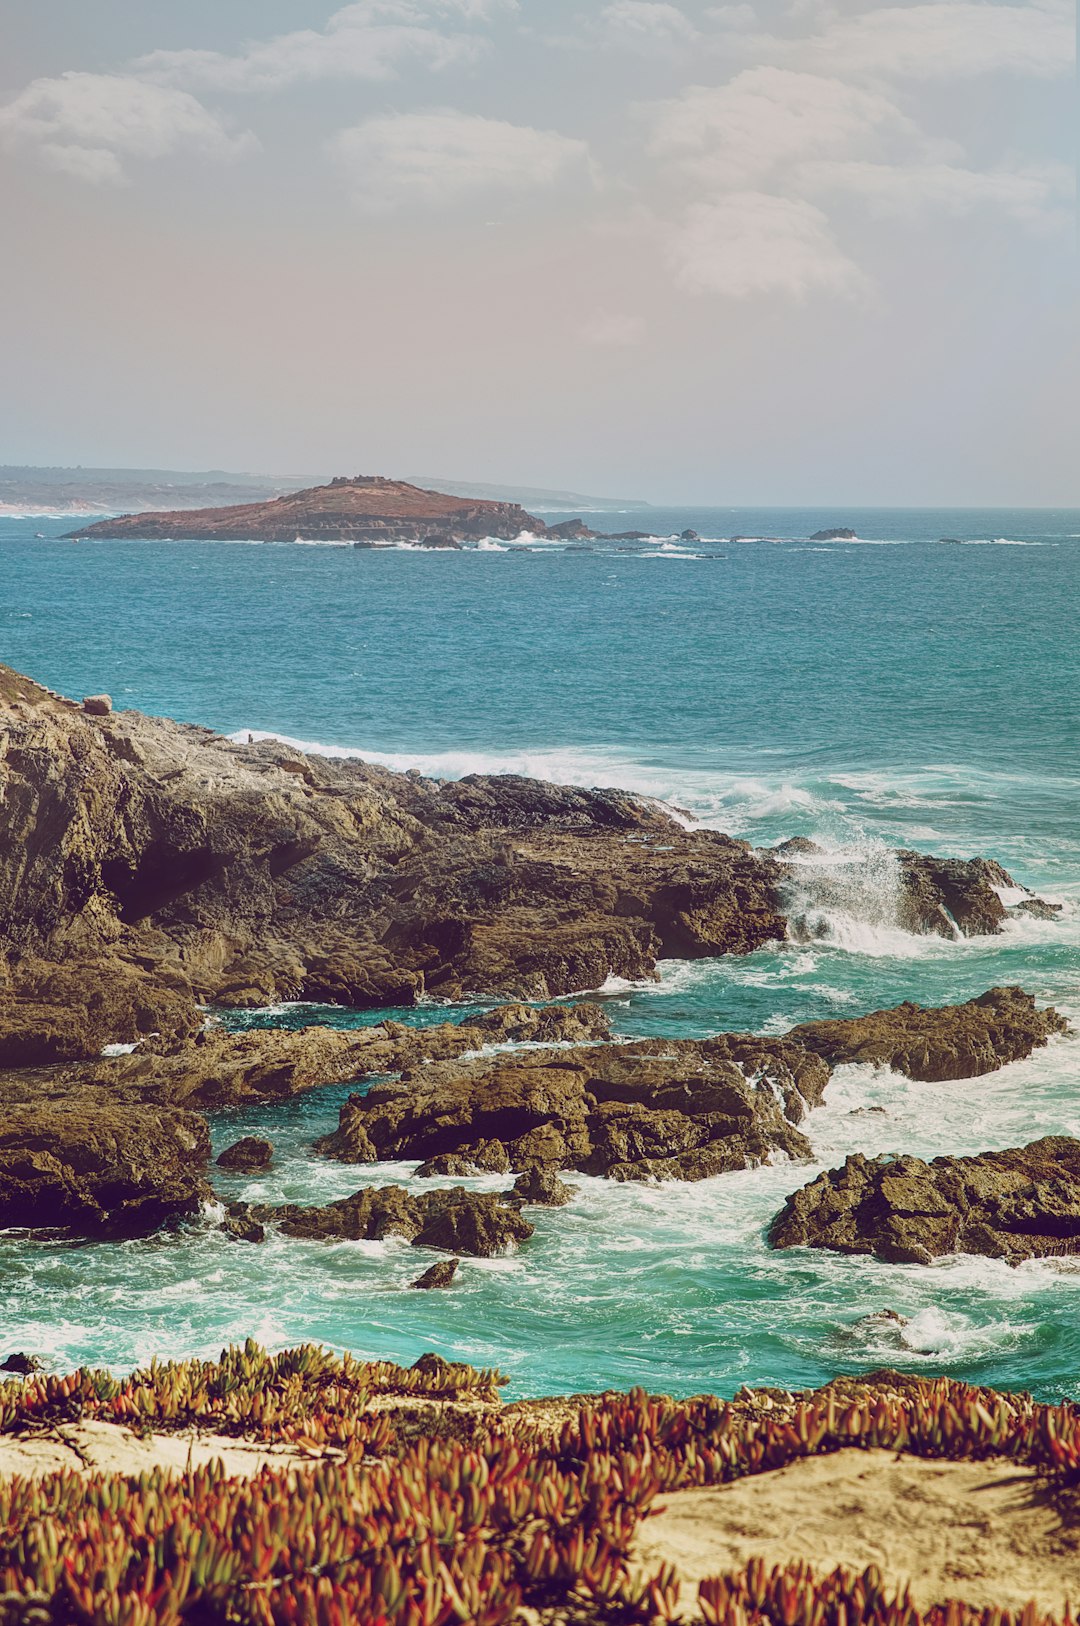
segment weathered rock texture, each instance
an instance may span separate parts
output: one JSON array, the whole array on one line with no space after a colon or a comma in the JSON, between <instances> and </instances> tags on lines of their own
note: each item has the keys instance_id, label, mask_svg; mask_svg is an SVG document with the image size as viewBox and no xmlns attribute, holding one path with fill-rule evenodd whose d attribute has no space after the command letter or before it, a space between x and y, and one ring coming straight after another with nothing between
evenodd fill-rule
<instances>
[{"instance_id":1,"label":"weathered rock texture","mask_svg":"<svg viewBox=\"0 0 1080 1626\"><path fill-rule=\"evenodd\" d=\"M364 1189L348 1197L317 1208L294 1205L233 1205L229 1212L233 1218L278 1226L285 1235L312 1240L380 1240L392 1236L403 1236L413 1245L484 1258L504 1252L532 1236L534 1229L517 1208L495 1194L470 1192L461 1187L416 1193L400 1186Z\"/></svg>"},{"instance_id":2,"label":"weathered rock texture","mask_svg":"<svg viewBox=\"0 0 1080 1626\"><path fill-rule=\"evenodd\" d=\"M749 952L786 935L782 901L795 865L710 830L686 830L662 807L618 791L583 791L505 775L442 783L350 761L307 756L278 743L238 744L196 728L127 712L93 715L0 667L0 1068L96 1057L106 1043L140 1041L165 1047L197 1032L200 1002L244 1006L303 999L372 1007L411 1003L424 994L460 1000L474 993L538 999L600 986L608 976L647 977L660 959ZM980 859L964 864L901 854L897 860L911 896L912 927L941 930L947 882L949 918L972 930L1000 930L1002 909Z\"/></svg>"},{"instance_id":3,"label":"weathered rock texture","mask_svg":"<svg viewBox=\"0 0 1080 1626\"><path fill-rule=\"evenodd\" d=\"M808 1023L790 1030L787 1037L824 1057L832 1065L861 1062L887 1065L913 1079L936 1082L975 1077L993 1071L1010 1062L1027 1057L1052 1036L1067 1032L1067 1023L1054 1008L1037 1009L1033 997L1017 987L996 988L962 1005L934 1009L910 1003L859 1018Z\"/></svg>"},{"instance_id":4,"label":"weathered rock texture","mask_svg":"<svg viewBox=\"0 0 1080 1626\"><path fill-rule=\"evenodd\" d=\"M343 1162L370 1163L391 1159L423 1159L421 1172L433 1175L568 1169L620 1179L698 1178L768 1162L777 1151L796 1158L809 1155L808 1143L795 1125L821 1097L830 1072L823 1060L786 1042L728 1035L702 1042L652 1040L552 1053L514 1055L427 1067L353 1096L342 1109L339 1130L317 1143L317 1149Z\"/></svg>"},{"instance_id":5,"label":"weathered rock texture","mask_svg":"<svg viewBox=\"0 0 1080 1626\"><path fill-rule=\"evenodd\" d=\"M195 539L293 541L297 539L352 541L371 544L416 541L452 548L458 539L492 537L515 539L525 532L544 534L547 526L517 504L451 496L378 476L336 479L327 485L289 493L273 500L215 508L142 513L94 522L69 534L77 538L98 536L143 539Z\"/></svg>"},{"instance_id":6,"label":"weathered rock texture","mask_svg":"<svg viewBox=\"0 0 1080 1626\"><path fill-rule=\"evenodd\" d=\"M98 1103L89 1112L76 1103L64 1108L27 1106L0 1109L0 1227L59 1230L95 1237L124 1237L149 1233L168 1221L192 1216L211 1194L205 1174L210 1148L207 1126L196 1114Z\"/></svg>"},{"instance_id":7,"label":"weathered rock texture","mask_svg":"<svg viewBox=\"0 0 1080 1626\"><path fill-rule=\"evenodd\" d=\"M845 1253L871 1254L888 1263L924 1263L955 1252L980 1254L1017 1264L1028 1258L1080 1253L1080 1140L1048 1136L1022 1148L984 1153L973 1157L939 1157L928 1163L914 1156L869 1159L861 1155L850 1156L842 1168L826 1172L791 1196L769 1230L769 1242L775 1248L807 1246Z\"/></svg>"},{"instance_id":8,"label":"weathered rock texture","mask_svg":"<svg viewBox=\"0 0 1080 1626\"><path fill-rule=\"evenodd\" d=\"M910 1005L848 1021L807 1024L778 1039L728 1034L702 1041L653 1040L467 1059L405 1071L398 1082L377 1083L342 1106L338 1130L316 1142L318 1151L343 1162L371 1163L389 1159L420 1159L420 1175L460 1177L479 1172L523 1172L529 1177L566 1168L619 1179L700 1178L769 1161L778 1152L795 1159L809 1156L808 1144L797 1126L810 1108L820 1103L834 1064L860 1060L885 1061L910 1077L944 1079L978 1076L1026 1056L1067 1025L1054 1009L1036 1010L1032 997L1017 989L995 989L963 1006L928 1009Z\"/></svg>"}]
</instances>

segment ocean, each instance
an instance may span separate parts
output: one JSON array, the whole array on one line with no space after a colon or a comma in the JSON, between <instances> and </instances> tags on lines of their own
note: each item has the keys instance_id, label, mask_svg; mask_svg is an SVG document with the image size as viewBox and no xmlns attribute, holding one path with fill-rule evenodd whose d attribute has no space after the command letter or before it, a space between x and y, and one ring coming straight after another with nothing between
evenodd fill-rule
<instances>
[{"instance_id":1,"label":"ocean","mask_svg":"<svg viewBox=\"0 0 1080 1626\"><path fill-rule=\"evenodd\" d=\"M909 999L938 1005L1016 982L1080 1023L1080 511L849 510L656 509L585 517L604 530L656 530L662 542L484 544L460 553L287 544L62 542L73 518L0 516L0 659L73 696L106 690L123 706L436 774L515 771L582 785L620 786L667 799L706 824L762 844L804 834L858 861L850 894L819 923L824 936L735 959L663 964L659 983L607 985L601 992L619 1033L694 1037L728 1029L774 1034L809 1018L852 1015ZM568 1209L536 1212L537 1237L510 1258L465 1261L449 1293L406 1290L428 1259L400 1242L323 1244L275 1238L259 1249L227 1241L214 1224L122 1245L0 1242L0 1350L35 1351L56 1371L88 1362L125 1370L154 1356L209 1355L250 1334L275 1347L307 1339L408 1363L425 1350L505 1370L515 1396L641 1385L679 1395L765 1384L799 1387L885 1365L1055 1396L1075 1392L1080 1368L1080 1259L1007 1265L960 1256L923 1268L764 1247L766 1222L815 1169L784 1164L692 1185L630 1186L571 1176L579 1195ZM841 1068L806 1125L819 1166L833 1167L850 1152L964 1153L1021 1144L1045 1133L1080 1134L1080 1039L1068 1037L985 1079L926 1086L868 1066ZM995 856L1024 884L1065 906L1058 920L1012 922L1002 937L956 942L908 936L895 924L889 848L901 845L948 855ZM222 1196L317 1201L411 1175L410 1164L365 1171L317 1161L309 1142L334 1124L347 1090L328 1088L282 1105L220 1115L213 1127L218 1147L245 1133L266 1133L278 1150L268 1175L218 1177ZM233 1022L357 1024L381 1014L284 1007ZM813 531L850 526L859 540L812 543ZM427 1022L467 1007L394 1013Z\"/></svg>"}]
</instances>

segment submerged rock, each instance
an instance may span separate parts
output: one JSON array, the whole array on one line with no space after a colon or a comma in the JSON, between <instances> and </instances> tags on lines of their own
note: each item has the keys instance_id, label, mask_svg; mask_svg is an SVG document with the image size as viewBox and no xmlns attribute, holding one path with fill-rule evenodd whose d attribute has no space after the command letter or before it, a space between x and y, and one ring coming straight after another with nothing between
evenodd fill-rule
<instances>
[{"instance_id":1,"label":"submerged rock","mask_svg":"<svg viewBox=\"0 0 1080 1626\"><path fill-rule=\"evenodd\" d=\"M424 1290L445 1289L452 1285L460 1265L460 1260L456 1258L437 1261L410 1284L412 1288Z\"/></svg>"},{"instance_id":2,"label":"submerged rock","mask_svg":"<svg viewBox=\"0 0 1080 1626\"><path fill-rule=\"evenodd\" d=\"M871 1254L888 1263L926 1263L953 1252L979 1254L1016 1264L1030 1258L1080 1253L1080 1140L1048 1136L1024 1147L966 1157L939 1157L927 1162L914 1156L867 1158L859 1154L849 1157L842 1168L828 1171L792 1195L769 1228L768 1241L773 1248L812 1247L853 1254Z\"/></svg>"},{"instance_id":3,"label":"submerged rock","mask_svg":"<svg viewBox=\"0 0 1080 1626\"><path fill-rule=\"evenodd\" d=\"M1037 1009L1033 996L1016 987L996 988L962 1005L929 1009L910 1002L859 1018L813 1022L791 1029L787 1038L824 1057L832 1066L857 1062L887 1065L913 1079L935 1082L970 1078L990 1073L1009 1063L1023 1059L1054 1036L1068 1031L1066 1020L1053 1008Z\"/></svg>"}]
</instances>

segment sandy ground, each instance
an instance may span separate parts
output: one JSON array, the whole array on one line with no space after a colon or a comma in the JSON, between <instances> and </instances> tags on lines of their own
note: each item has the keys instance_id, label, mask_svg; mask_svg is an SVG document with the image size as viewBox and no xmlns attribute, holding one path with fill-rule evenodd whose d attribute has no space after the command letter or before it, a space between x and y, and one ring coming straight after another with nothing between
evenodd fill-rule
<instances>
[{"instance_id":1,"label":"sandy ground","mask_svg":"<svg viewBox=\"0 0 1080 1626\"><path fill-rule=\"evenodd\" d=\"M880 1451L849 1450L806 1460L722 1487L674 1493L661 1500L662 1511L647 1520L640 1533L637 1556L643 1567L654 1570L661 1561L673 1562L690 1598L699 1579L743 1567L749 1558L761 1555L770 1565L803 1559L823 1573L841 1565L860 1570L875 1563L892 1583L910 1582L915 1602L923 1606L956 1596L972 1603L1016 1609L1033 1597L1046 1612L1061 1613L1065 1602L1080 1602L1080 1523L1063 1522L1063 1514L1043 1496L1033 1472L1001 1461L980 1463L932 1461Z\"/></svg>"},{"instance_id":2,"label":"sandy ground","mask_svg":"<svg viewBox=\"0 0 1080 1626\"><path fill-rule=\"evenodd\" d=\"M189 1467L201 1467L218 1458L223 1461L229 1476L247 1477L269 1463L284 1468L313 1464L313 1456L288 1446L269 1445L210 1434L191 1432L139 1436L126 1428L108 1422L88 1421L54 1428L45 1433L22 1436L0 1436L0 1477L39 1477L65 1469L136 1475L158 1466L181 1474Z\"/></svg>"}]
</instances>

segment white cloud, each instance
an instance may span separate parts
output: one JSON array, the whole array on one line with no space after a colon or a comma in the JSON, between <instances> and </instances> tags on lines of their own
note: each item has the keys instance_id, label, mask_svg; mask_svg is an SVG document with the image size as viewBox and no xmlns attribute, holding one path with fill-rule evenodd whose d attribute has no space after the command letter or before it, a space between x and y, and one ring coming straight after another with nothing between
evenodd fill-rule
<instances>
[{"instance_id":1,"label":"white cloud","mask_svg":"<svg viewBox=\"0 0 1080 1626\"><path fill-rule=\"evenodd\" d=\"M349 178L355 198L362 206L380 211L411 204L449 206L470 193L551 187L570 171L587 169L588 149L585 143L561 134L450 110L376 117L338 133L329 148Z\"/></svg>"},{"instance_id":2,"label":"white cloud","mask_svg":"<svg viewBox=\"0 0 1080 1626\"><path fill-rule=\"evenodd\" d=\"M745 186L779 166L811 155L826 156L844 152L857 143L866 143L879 129L910 130L910 126L890 99L832 78L768 66L745 70L725 85L714 87L695 86L654 108L651 148L655 154L680 159L683 169L698 179L723 186Z\"/></svg>"},{"instance_id":3,"label":"white cloud","mask_svg":"<svg viewBox=\"0 0 1080 1626\"><path fill-rule=\"evenodd\" d=\"M817 291L851 297L867 290L865 275L834 241L826 214L806 201L753 191L731 192L713 201L693 206L680 226L669 237L666 253L678 286L691 293L715 293L736 299L761 294L777 294L800 300Z\"/></svg>"},{"instance_id":4,"label":"white cloud","mask_svg":"<svg viewBox=\"0 0 1080 1626\"><path fill-rule=\"evenodd\" d=\"M955 216L990 207L1023 223L1037 227L1061 225L1069 217L1062 206L1074 194L1073 177L1065 166L1047 166L1037 169L976 171L958 166L943 164L888 165L863 162L821 162L802 166L799 177L810 190L842 192L860 199L874 215L913 218L928 211L941 210Z\"/></svg>"},{"instance_id":5,"label":"white cloud","mask_svg":"<svg viewBox=\"0 0 1080 1626\"><path fill-rule=\"evenodd\" d=\"M183 150L217 160L235 158L258 145L251 133L234 134L192 95L178 89L149 84L128 76L70 72L56 78L37 78L0 111L0 139L34 152L45 164L91 182L117 184L127 180L124 160L161 158Z\"/></svg>"},{"instance_id":6,"label":"white cloud","mask_svg":"<svg viewBox=\"0 0 1080 1626\"><path fill-rule=\"evenodd\" d=\"M683 11L676 6L657 0L614 0L601 11L600 20L608 37L627 47L649 51L659 46L687 44L697 38L697 30Z\"/></svg>"},{"instance_id":7,"label":"white cloud","mask_svg":"<svg viewBox=\"0 0 1080 1626\"><path fill-rule=\"evenodd\" d=\"M870 8L855 16L831 17L814 38L798 41L771 41L773 50L806 66L820 66L835 74L864 73L907 76L929 80L958 79L996 72L1049 77L1070 73L1075 60L1075 22L1071 0L1038 0L1026 5L997 4L989 0L936 0L932 3Z\"/></svg>"},{"instance_id":8,"label":"white cloud","mask_svg":"<svg viewBox=\"0 0 1080 1626\"><path fill-rule=\"evenodd\" d=\"M640 343L645 333L645 323L641 317L618 311L602 311L596 313L583 324L580 330L580 336L585 343L601 348L630 348Z\"/></svg>"},{"instance_id":9,"label":"white cloud","mask_svg":"<svg viewBox=\"0 0 1080 1626\"><path fill-rule=\"evenodd\" d=\"M334 13L322 29L301 29L250 44L236 54L196 49L155 51L135 63L136 71L160 83L209 88L229 92L272 91L297 82L335 78L390 79L411 60L435 71L458 61L475 59L485 48L484 36L475 32L445 31L439 23L475 24L486 21L499 10L515 9L516 0L359 0Z\"/></svg>"}]
</instances>

